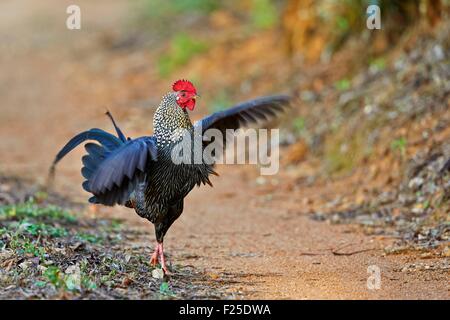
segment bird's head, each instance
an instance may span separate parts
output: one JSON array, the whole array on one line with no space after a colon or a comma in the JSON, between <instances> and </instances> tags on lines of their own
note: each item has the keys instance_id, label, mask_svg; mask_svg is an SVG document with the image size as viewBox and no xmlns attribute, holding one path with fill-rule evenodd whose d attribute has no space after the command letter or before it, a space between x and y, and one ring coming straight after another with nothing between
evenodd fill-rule
<instances>
[{"instance_id":1,"label":"bird's head","mask_svg":"<svg viewBox=\"0 0 450 320\"><path fill-rule=\"evenodd\" d=\"M184 109L188 108L189 110L193 110L195 106L196 100L199 96L198 97L196 89L190 81L186 80L178 80L173 84L172 88L176 95L176 101L179 106Z\"/></svg>"}]
</instances>

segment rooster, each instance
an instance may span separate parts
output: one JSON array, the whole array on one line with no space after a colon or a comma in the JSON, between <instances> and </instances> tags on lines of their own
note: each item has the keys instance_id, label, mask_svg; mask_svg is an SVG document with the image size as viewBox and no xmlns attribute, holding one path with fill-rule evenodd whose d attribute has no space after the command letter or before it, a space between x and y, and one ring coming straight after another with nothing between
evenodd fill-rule
<instances>
[{"instance_id":1,"label":"rooster","mask_svg":"<svg viewBox=\"0 0 450 320\"><path fill-rule=\"evenodd\" d=\"M214 163L205 162L189 164L175 164L171 157L172 150L182 142L183 131L193 136L196 131L206 136L208 129L217 129L225 135L227 129L237 129L244 126L273 118L289 105L290 97L282 95L265 97L242 103L224 111L213 113L192 125L188 112L194 110L198 98L197 91L193 84L186 80L177 80L172 87L172 91L163 96L162 100L153 117L154 135L134 139L126 138L109 112L107 113L114 126L117 136L97 128L91 129L74 136L56 155L51 168L52 175L56 164L73 149L85 141L95 141L99 143L89 142L85 144L87 154L82 157L83 166L81 172L85 179L82 188L93 195L89 199L90 203L111 206L118 204L134 209L138 215L152 222L155 228L156 244L150 261L153 266L159 263L165 274L169 273L164 256L163 241L166 232L183 211L184 199L193 188L202 184L212 185L208 176L218 174L213 170ZM206 147L206 139L202 139L202 148Z\"/></svg>"}]
</instances>

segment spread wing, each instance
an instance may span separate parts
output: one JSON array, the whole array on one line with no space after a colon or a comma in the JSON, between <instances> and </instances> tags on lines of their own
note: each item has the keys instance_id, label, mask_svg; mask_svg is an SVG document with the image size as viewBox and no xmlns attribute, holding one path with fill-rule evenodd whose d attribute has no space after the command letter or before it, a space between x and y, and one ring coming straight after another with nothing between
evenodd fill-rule
<instances>
[{"instance_id":1,"label":"spread wing","mask_svg":"<svg viewBox=\"0 0 450 320\"><path fill-rule=\"evenodd\" d=\"M273 96L263 97L238 104L231 108L226 110L214 113L197 122L195 125L201 127L203 135L209 129L219 129L224 137L227 129L236 129L260 122L268 121L275 118L278 114L282 112L290 106L291 97L284 95Z\"/></svg>"},{"instance_id":2,"label":"spread wing","mask_svg":"<svg viewBox=\"0 0 450 320\"><path fill-rule=\"evenodd\" d=\"M156 142L154 137L142 137L133 140L129 140L120 147L108 154L99 164L88 179L83 185L86 190L92 193L95 197L90 199L91 202L100 203L107 205L124 204L129 198L137 183L143 179L146 169L148 169L152 161L157 161L157 151Z\"/></svg>"},{"instance_id":3,"label":"spread wing","mask_svg":"<svg viewBox=\"0 0 450 320\"><path fill-rule=\"evenodd\" d=\"M262 121L267 121L276 117L278 113L283 111L290 105L290 97L285 95L278 95L259 98L238 104L229 109L214 113L197 122L196 125L201 125L204 133L207 130L212 128L221 130L224 134L226 129L236 129L243 127Z\"/></svg>"}]
</instances>

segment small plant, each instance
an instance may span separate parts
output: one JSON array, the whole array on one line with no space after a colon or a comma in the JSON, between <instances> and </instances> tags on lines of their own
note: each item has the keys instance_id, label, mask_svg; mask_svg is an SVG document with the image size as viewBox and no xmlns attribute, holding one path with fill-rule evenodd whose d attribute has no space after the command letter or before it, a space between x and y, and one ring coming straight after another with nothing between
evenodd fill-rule
<instances>
[{"instance_id":1,"label":"small plant","mask_svg":"<svg viewBox=\"0 0 450 320\"><path fill-rule=\"evenodd\" d=\"M407 140L403 137L399 137L401 138L396 139L391 142L391 148L394 152L399 153L402 158L406 155Z\"/></svg>"},{"instance_id":2,"label":"small plant","mask_svg":"<svg viewBox=\"0 0 450 320\"><path fill-rule=\"evenodd\" d=\"M68 235L68 231L64 228L58 227L56 227L42 223L38 223L34 224L32 223L22 222L21 226L23 227L26 232L33 236L40 235L41 235L59 238L57 237L63 237Z\"/></svg>"},{"instance_id":3,"label":"small plant","mask_svg":"<svg viewBox=\"0 0 450 320\"><path fill-rule=\"evenodd\" d=\"M301 135L304 131L306 129L305 118L301 117L298 117L294 119L293 124L295 130L297 134Z\"/></svg>"},{"instance_id":4,"label":"small plant","mask_svg":"<svg viewBox=\"0 0 450 320\"><path fill-rule=\"evenodd\" d=\"M65 286L64 276L58 267L54 266L49 266L43 273L44 278L52 285L57 289L61 288Z\"/></svg>"},{"instance_id":5,"label":"small plant","mask_svg":"<svg viewBox=\"0 0 450 320\"><path fill-rule=\"evenodd\" d=\"M46 253L45 249L44 248L37 245L27 240L23 243L23 253L34 255L32 256L43 258Z\"/></svg>"},{"instance_id":6,"label":"small plant","mask_svg":"<svg viewBox=\"0 0 450 320\"><path fill-rule=\"evenodd\" d=\"M81 279L81 283L82 287L88 290L93 290L97 289L97 284L93 281L87 276L86 275L82 275Z\"/></svg>"},{"instance_id":7,"label":"small plant","mask_svg":"<svg viewBox=\"0 0 450 320\"><path fill-rule=\"evenodd\" d=\"M87 233L78 233L77 236L80 240L83 240L93 244L101 242L103 239L101 236L93 234Z\"/></svg>"},{"instance_id":8,"label":"small plant","mask_svg":"<svg viewBox=\"0 0 450 320\"><path fill-rule=\"evenodd\" d=\"M376 72L381 71L383 71L386 67L386 60L382 57L375 59L370 62L370 67L369 65L370 70L372 70Z\"/></svg>"},{"instance_id":9,"label":"small plant","mask_svg":"<svg viewBox=\"0 0 450 320\"><path fill-rule=\"evenodd\" d=\"M171 290L169 285L167 281L166 283L165 281L161 283L160 288L160 294L171 297L175 297L175 295L172 290Z\"/></svg>"},{"instance_id":10,"label":"small plant","mask_svg":"<svg viewBox=\"0 0 450 320\"><path fill-rule=\"evenodd\" d=\"M4 228L5 232L8 236L8 240L2 246L8 247L14 251L18 256L31 255L37 257L43 260L46 254L45 248L42 247L19 234L17 230L12 231L9 229Z\"/></svg>"},{"instance_id":11,"label":"small plant","mask_svg":"<svg viewBox=\"0 0 450 320\"><path fill-rule=\"evenodd\" d=\"M337 16L336 19L336 25L339 31L343 33L348 32L350 28L350 24L348 18L344 16Z\"/></svg>"},{"instance_id":12,"label":"small plant","mask_svg":"<svg viewBox=\"0 0 450 320\"><path fill-rule=\"evenodd\" d=\"M79 291L83 288L87 290L92 290L97 288L96 283L92 280L78 268L74 273L65 274L56 266L49 266L43 273L44 281L38 281L34 284L39 287L43 287L47 284L52 285L56 289L60 289L70 291Z\"/></svg>"},{"instance_id":13,"label":"small plant","mask_svg":"<svg viewBox=\"0 0 450 320\"><path fill-rule=\"evenodd\" d=\"M351 81L346 78L345 78L336 82L335 85L336 89L340 90L341 91L349 90L351 87Z\"/></svg>"},{"instance_id":14,"label":"small plant","mask_svg":"<svg viewBox=\"0 0 450 320\"><path fill-rule=\"evenodd\" d=\"M117 219L113 219L111 222L111 229L115 231L119 231L121 230L123 226L122 221L121 221Z\"/></svg>"},{"instance_id":15,"label":"small plant","mask_svg":"<svg viewBox=\"0 0 450 320\"><path fill-rule=\"evenodd\" d=\"M41 191L39 191L35 193L34 198L35 202L39 203L47 199L48 197L48 196L47 192Z\"/></svg>"},{"instance_id":16,"label":"small plant","mask_svg":"<svg viewBox=\"0 0 450 320\"><path fill-rule=\"evenodd\" d=\"M111 286L114 284L113 280L116 275L117 275L117 271L113 269L106 275L101 276L101 280L100 278L101 283L102 283L110 287Z\"/></svg>"}]
</instances>

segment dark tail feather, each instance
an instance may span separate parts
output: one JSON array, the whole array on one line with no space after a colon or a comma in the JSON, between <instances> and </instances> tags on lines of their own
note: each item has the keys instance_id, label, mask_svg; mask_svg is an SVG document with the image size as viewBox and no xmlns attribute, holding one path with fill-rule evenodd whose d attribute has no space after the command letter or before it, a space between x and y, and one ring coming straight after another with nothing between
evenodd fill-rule
<instances>
[{"instance_id":1,"label":"dark tail feather","mask_svg":"<svg viewBox=\"0 0 450 320\"><path fill-rule=\"evenodd\" d=\"M95 128L88 131L83 132L77 135L70 140L59 152L55 158L53 164L54 166L58 162L67 154L79 145L85 141L89 140L93 140L97 141L108 150L113 150L120 146L122 143L118 138L111 134L107 132L100 129Z\"/></svg>"},{"instance_id":2,"label":"dark tail feather","mask_svg":"<svg viewBox=\"0 0 450 320\"><path fill-rule=\"evenodd\" d=\"M90 143L86 149L88 152L87 161L89 165L85 167L89 170L82 171L83 175L91 175L86 171L92 171L96 169L99 163L103 160L107 153L112 151L121 146L123 143L120 139L109 133L100 129L95 128L90 130L82 132L71 139L57 154L50 168L47 183L47 187L50 188L54 179L56 164L65 156L79 145L88 140L93 140L99 142L101 146Z\"/></svg>"},{"instance_id":3,"label":"dark tail feather","mask_svg":"<svg viewBox=\"0 0 450 320\"><path fill-rule=\"evenodd\" d=\"M212 167L208 167L207 170L207 175L202 177L201 182L200 180L197 184L199 187L202 182L204 186L205 185L207 184L212 187L213 187L213 185L210 180L208 176L211 174L218 176L220 175L212 169L214 168Z\"/></svg>"},{"instance_id":4,"label":"dark tail feather","mask_svg":"<svg viewBox=\"0 0 450 320\"><path fill-rule=\"evenodd\" d=\"M109 111L107 111L106 114L110 119L111 120L116 131L117 135L122 142L126 142L127 140L125 136L119 127L117 126L115 121L113 117Z\"/></svg>"},{"instance_id":5,"label":"dark tail feather","mask_svg":"<svg viewBox=\"0 0 450 320\"><path fill-rule=\"evenodd\" d=\"M111 151L106 150L103 146L93 143L86 143L85 147L87 154L81 158L84 166L81 170L82 176L86 179L82 185L83 189L88 192L92 192L89 187L90 179L95 171L96 171L98 167ZM97 198L94 196L88 199L90 203L99 203Z\"/></svg>"}]
</instances>

